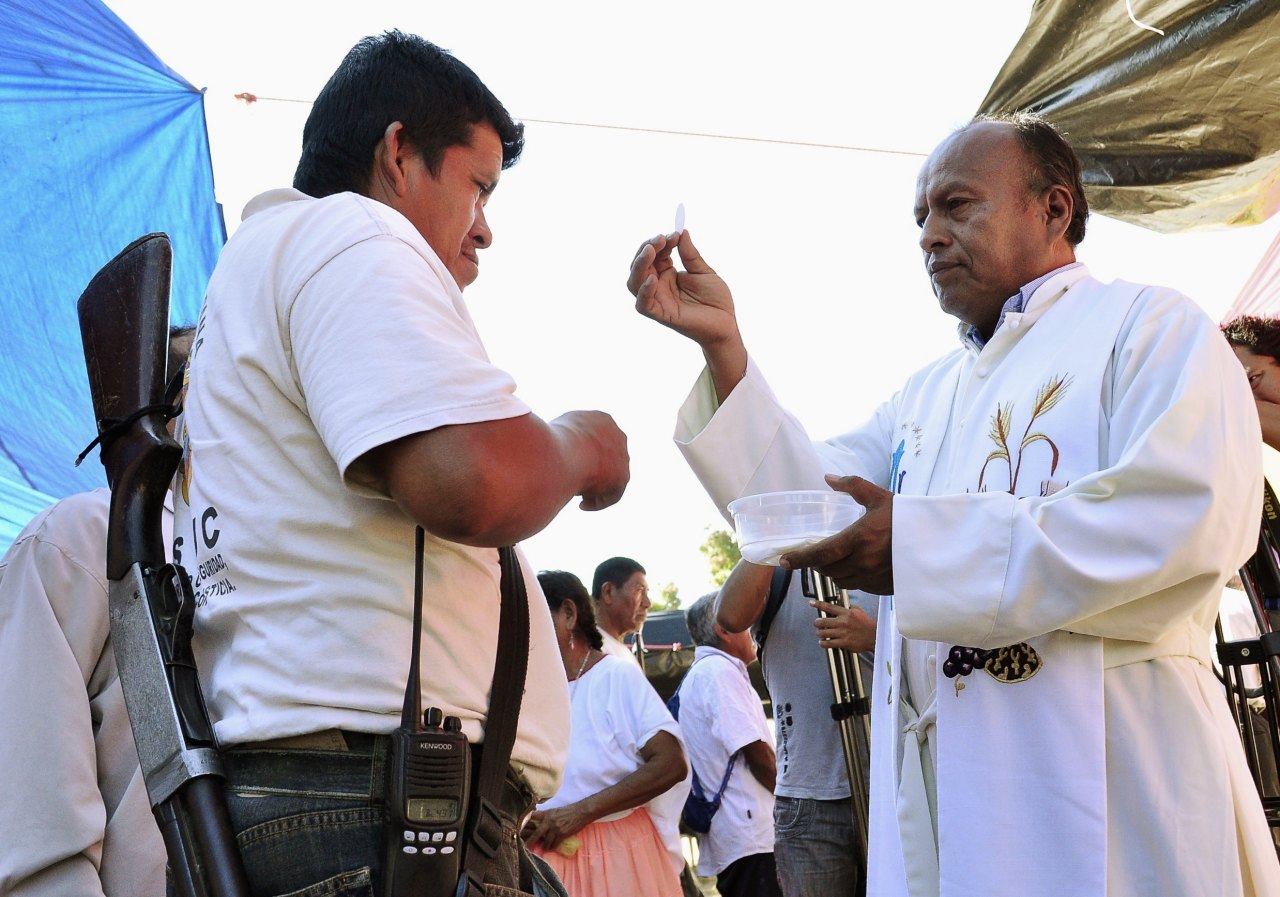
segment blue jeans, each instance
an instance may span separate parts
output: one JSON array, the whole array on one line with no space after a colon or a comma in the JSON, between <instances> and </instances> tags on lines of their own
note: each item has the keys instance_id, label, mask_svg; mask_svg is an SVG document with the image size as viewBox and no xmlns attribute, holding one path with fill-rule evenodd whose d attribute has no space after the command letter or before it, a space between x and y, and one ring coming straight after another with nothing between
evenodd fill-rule
<instances>
[{"instance_id":1,"label":"blue jeans","mask_svg":"<svg viewBox=\"0 0 1280 897\"><path fill-rule=\"evenodd\" d=\"M224 752L228 809L254 897L382 897L385 739L378 739L378 746L366 745L346 752L313 750L240 748ZM486 894L503 897L529 894L518 887L522 879L533 881L533 897L566 897L556 877L526 852L517 832L518 820L503 813L501 844L485 884Z\"/></svg>"},{"instance_id":2,"label":"blue jeans","mask_svg":"<svg viewBox=\"0 0 1280 897\"><path fill-rule=\"evenodd\" d=\"M785 897L848 897L861 893L860 883L865 881L866 872L856 858L855 835L850 800L823 800L780 797L775 798L774 816L775 830L774 853L779 882Z\"/></svg>"}]
</instances>

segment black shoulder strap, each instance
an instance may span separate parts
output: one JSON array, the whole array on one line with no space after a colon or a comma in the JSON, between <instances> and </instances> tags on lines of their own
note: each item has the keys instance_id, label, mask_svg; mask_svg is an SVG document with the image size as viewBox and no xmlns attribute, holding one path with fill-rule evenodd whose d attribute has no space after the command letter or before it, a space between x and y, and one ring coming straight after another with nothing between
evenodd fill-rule
<instances>
[{"instance_id":1,"label":"black shoulder strap","mask_svg":"<svg viewBox=\"0 0 1280 897\"><path fill-rule=\"evenodd\" d=\"M1252 588L1247 590L1256 593L1256 600L1264 611L1280 611L1280 503L1270 485L1264 478L1263 511L1258 546L1254 554L1241 569L1241 575Z\"/></svg>"},{"instance_id":2,"label":"black shoulder strap","mask_svg":"<svg viewBox=\"0 0 1280 897\"><path fill-rule=\"evenodd\" d=\"M1264 537L1273 546L1280 546L1280 504L1270 484L1264 477L1264 494L1262 526L1265 531Z\"/></svg>"},{"instance_id":3,"label":"black shoulder strap","mask_svg":"<svg viewBox=\"0 0 1280 897\"><path fill-rule=\"evenodd\" d=\"M758 653L763 651L770 627L780 608L790 586L793 571L782 567L776 567L771 578L770 587L765 606L760 619L753 630Z\"/></svg>"},{"instance_id":4,"label":"black shoulder strap","mask_svg":"<svg viewBox=\"0 0 1280 897\"><path fill-rule=\"evenodd\" d=\"M495 800L500 796L510 762L526 679L529 655L529 615L528 600L523 575L513 547L500 548L502 602L494 677L485 728L485 750L481 762L479 781L480 794Z\"/></svg>"},{"instance_id":5,"label":"black shoulder strap","mask_svg":"<svg viewBox=\"0 0 1280 897\"><path fill-rule=\"evenodd\" d=\"M501 843L501 798L514 744L527 672L529 649L529 614L527 592L514 547L499 548L501 571L501 610L493 681L484 730L485 739L480 748L480 764L470 810L470 834L463 857L464 875L457 894L484 894L484 877Z\"/></svg>"}]
</instances>

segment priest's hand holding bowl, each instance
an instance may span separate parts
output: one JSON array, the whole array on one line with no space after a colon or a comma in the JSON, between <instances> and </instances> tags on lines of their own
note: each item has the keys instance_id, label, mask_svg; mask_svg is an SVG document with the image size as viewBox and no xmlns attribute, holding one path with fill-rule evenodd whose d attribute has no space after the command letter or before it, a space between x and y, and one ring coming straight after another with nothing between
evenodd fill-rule
<instances>
[{"instance_id":1,"label":"priest's hand holding bowl","mask_svg":"<svg viewBox=\"0 0 1280 897\"><path fill-rule=\"evenodd\" d=\"M893 595L892 542L892 493L860 477L827 475L826 482L835 490L846 493L866 509L865 513L850 526L812 545L791 551L782 556L780 564L790 569L809 567L829 577L841 588L856 589L879 595Z\"/></svg>"}]
</instances>

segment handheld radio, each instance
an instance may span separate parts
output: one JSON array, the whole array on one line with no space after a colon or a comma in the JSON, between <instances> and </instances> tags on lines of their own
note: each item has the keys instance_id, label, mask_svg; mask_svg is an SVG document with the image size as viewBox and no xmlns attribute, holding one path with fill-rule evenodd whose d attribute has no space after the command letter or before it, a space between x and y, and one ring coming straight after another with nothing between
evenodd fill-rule
<instances>
[{"instance_id":1,"label":"handheld radio","mask_svg":"<svg viewBox=\"0 0 1280 897\"><path fill-rule=\"evenodd\" d=\"M461 732L461 721L432 706L423 715L419 674L424 536L421 526L416 533L416 578L411 661L400 727L391 735L388 763L387 818L384 840L386 847L383 890L387 897L454 895L461 873L461 856L470 795L471 755L468 740Z\"/></svg>"}]
</instances>

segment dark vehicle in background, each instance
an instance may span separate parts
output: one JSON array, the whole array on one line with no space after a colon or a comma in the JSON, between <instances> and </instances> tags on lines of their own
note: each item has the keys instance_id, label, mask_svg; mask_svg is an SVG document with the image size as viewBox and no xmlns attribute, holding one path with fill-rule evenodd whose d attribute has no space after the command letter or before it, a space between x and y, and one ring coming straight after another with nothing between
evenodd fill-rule
<instances>
[{"instance_id":1,"label":"dark vehicle in background","mask_svg":"<svg viewBox=\"0 0 1280 897\"><path fill-rule=\"evenodd\" d=\"M646 676L664 702L674 694L684 674L693 662L695 647L686 624L684 610L650 612L642 628L641 639ZM771 702L763 680L761 666L758 660L748 665L748 672L753 686L761 699L766 715L772 719ZM626 641L634 647L634 635Z\"/></svg>"}]
</instances>

